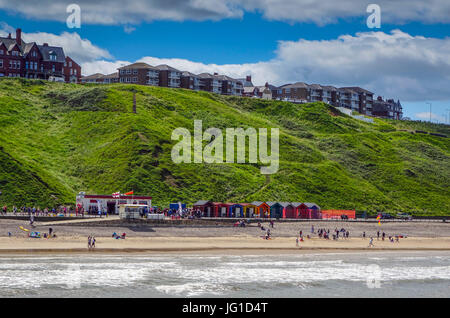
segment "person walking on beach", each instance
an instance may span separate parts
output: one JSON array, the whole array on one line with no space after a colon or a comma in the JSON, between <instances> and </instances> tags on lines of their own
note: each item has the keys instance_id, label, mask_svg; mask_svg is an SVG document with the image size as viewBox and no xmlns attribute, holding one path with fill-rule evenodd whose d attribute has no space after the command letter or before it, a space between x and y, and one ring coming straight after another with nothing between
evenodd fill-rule
<instances>
[{"instance_id":1,"label":"person walking on beach","mask_svg":"<svg viewBox=\"0 0 450 318\"><path fill-rule=\"evenodd\" d=\"M386 235L384 231L382 234L382 241L386 240L385 239L385 237Z\"/></svg>"},{"instance_id":2,"label":"person walking on beach","mask_svg":"<svg viewBox=\"0 0 450 318\"><path fill-rule=\"evenodd\" d=\"M94 236L92 239L91 247L93 248L97 247L94 245L96 244L96 240Z\"/></svg>"},{"instance_id":3,"label":"person walking on beach","mask_svg":"<svg viewBox=\"0 0 450 318\"><path fill-rule=\"evenodd\" d=\"M92 246L91 241L91 236L88 236L88 249L91 249Z\"/></svg>"},{"instance_id":4,"label":"person walking on beach","mask_svg":"<svg viewBox=\"0 0 450 318\"><path fill-rule=\"evenodd\" d=\"M365 239L366 238L366 234L364 230L362 237L363 235L363 239Z\"/></svg>"},{"instance_id":5,"label":"person walking on beach","mask_svg":"<svg viewBox=\"0 0 450 318\"><path fill-rule=\"evenodd\" d=\"M369 247L374 247L373 240L372 236L370 239L369 246L367 247L371 248Z\"/></svg>"},{"instance_id":6,"label":"person walking on beach","mask_svg":"<svg viewBox=\"0 0 450 318\"><path fill-rule=\"evenodd\" d=\"M296 237L296 245L298 248L299 244L299 239L300 238Z\"/></svg>"}]
</instances>

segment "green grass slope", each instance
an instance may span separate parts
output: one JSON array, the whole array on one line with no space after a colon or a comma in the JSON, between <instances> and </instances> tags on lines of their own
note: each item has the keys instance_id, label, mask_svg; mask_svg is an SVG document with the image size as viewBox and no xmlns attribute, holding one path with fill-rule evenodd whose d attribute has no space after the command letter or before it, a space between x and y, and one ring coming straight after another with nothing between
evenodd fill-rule
<instances>
[{"instance_id":1,"label":"green grass slope","mask_svg":"<svg viewBox=\"0 0 450 318\"><path fill-rule=\"evenodd\" d=\"M52 206L59 204L73 204L77 192L109 194L118 191L134 190L138 194L153 196L155 204L164 205L172 201L194 202L199 199L235 202L258 200L267 201L296 201L315 202L325 209L355 209L372 213L379 211L401 211L432 215L448 214L450 210L450 139L424 134L410 133L420 130L450 135L450 126L376 119L374 124L359 121L342 114L332 107L322 103L299 105L283 102L221 96L204 92L129 85L86 86L14 79L2 79L0 83L0 180L0 204ZM177 142L171 140L172 131L179 127L187 127L192 133L195 119L203 119L203 128L216 127L222 129L238 127L280 128L280 168L277 174L266 176L260 173L260 164L174 164L171 159L171 149ZM132 114L133 91L137 95L138 114Z\"/></svg>"}]
</instances>

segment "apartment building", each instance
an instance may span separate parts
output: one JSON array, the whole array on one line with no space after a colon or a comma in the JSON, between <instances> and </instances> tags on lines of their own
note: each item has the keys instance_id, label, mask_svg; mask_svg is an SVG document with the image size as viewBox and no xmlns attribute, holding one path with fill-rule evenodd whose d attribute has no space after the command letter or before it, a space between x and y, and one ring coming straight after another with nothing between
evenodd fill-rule
<instances>
[{"instance_id":1,"label":"apartment building","mask_svg":"<svg viewBox=\"0 0 450 318\"><path fill-rule=\"evenodd\" d=\"M216 72L214 75L217 79L219 83L219 87L221 84L221 94L226 95L236 95L240 96L243 94L244 88L242 82L238 80L232 78L225 75L218 75Z\"/></svg>"},{"instance_id":2,"label":"apartment building","mask_svg":"<svg viewBox=\"0 0 450 318\"><path fill-rule=\"evenodd\" d=\"M287 101L295 103L303 103L310 102L310 89L309 85L303 82L296 82L298 83L284 85L272 90L272 95L275 95L275 98L279 100Z\"/></svg>"},{"instance_id":3,"label":"apartment building","mask_svg":"<svg viewBox=\"0 0 450 318\"><path fill-rule=\"evenodd\" d=\"M401 120L403 117L402 105L401 105L400 101L395 102L393 99L389 99L385 101L383 99L380 95L376 98L378 99L373 102L373 108L372 115L378 117L392 119Z\"/></svg>"},{"instance_id":4,"label":"apartment building","mask_svg":"<svg viewBox=\"0 0 450 318\"><path fill-rule=\"evenodd\" d=\"M371 115L372 115L373 105L373 93L365 89L358 87L344 87L343 90L348 90L352 92L352 94L356 94L358 95L357 99L357 103L358 105L357 109L354 109L352 103L352 108L362 114ZM352 101L353 103L353 98Z\"/></svg>"},{"instance_id":5,"label":"apartment building","mask_svg":"<svg viewBox=\"0 0 450 318\"><path fill-rule=\"evenodd\" d=\"M186 71L181 73L181 88L189 89L194 90L200 90L200 77L197 75Z\"/></svg>"},{"instance_id":6,"label":"apartment building","mask_svg":"<svg viewBox=\"0 0 450 318\"><path fill-rule=\"evenodd\" d=\"M200 90L202 90L219 94L222 94L222 82L217 75L217 72L213 75L209 73L202 73L197 76L199 76L200 84Z\"/></svg>"},{"instance_id":7,"label":"apartment building","mask_svg":"<svg viewBox=\"0 0 450 318\"><path fill-rule=\"evenodd\" d=\"M158 70L159 78L159 86L164 87L176 88L180 88L181 86L181 76L182 72L181 71L167 65L161 65L154 67Z\"/></svg>"},{"instance_id":8,"label":"apartment building","mask_svg":"<svg viewBox=\"0 0 450 318\"><path fill-rule=\"evenodd\" d=\"M178 70L168 65L164 65L152 66L145 63L136 63L125 66L118 69L119 75L119 83L125 83L175 88L181 88L207 91L219 94L232 95L236 95L241 96L243 91L243 85L241 81L224 75L205 73L196 75L190 72Z\"/></svg>"},{"instance_id":9,"label":"apartment building","mask_svg":"<svg viewBox=\"0 0 450 318\"><path fill-rule=\"evenodd\" d=\"M338 91L340 98L340 102L338 106L350 109L353 111L357 111L358 112L360 111L359 106L359 94L355 91L349 88L339 88Z\"/></svg>"},{"instance_id":10,"label":"apartment building","mask_svg":"<svg viewBox=\"0 0 450 318\"><path fill-rule=\"evenodd\" d=\"M81 68L77 63L76 67L69 68L69 77L65 77L65 70L64 65L67 60L63 48L59 47L51 46L47 43L40 45L34 42L27 43L22 40L22 31L19 27L16 31L16 36L14 39L10 33L7 37L0 37L0 77L19 77L35 79L41 79L59 81L74 80L73 76L70 78L70 69L77 70L77 76L81 75ZM75 62L69 58L70 61Z\"/></svg>"},{"instance_id":11,"label":"apartment building","mask_svg":"<svg viewBox=\"0 0 450 318\"><path fill-rule=\"evenodd\" d=\"M84 83L104 84L109 84L118 83L119 81L119 74L118 72L107 75L103 75L105 74L98 73L88 76L86 76L81 78L81 83L86 84Z\"/></svg>"},{"instance_id":12,"label":"apartment building","mask_svg":"<svg viewBox=\"0 0 450 318\"><path fill-rule=\"evenodd\" d=\"M119 77L119 82L122 83L136 84L145 85L151 85L155 86L159 85L159 70L152 66L145 63L133 63L133 64L122 67L118 69Z\"/></svg>"}]
</instances>

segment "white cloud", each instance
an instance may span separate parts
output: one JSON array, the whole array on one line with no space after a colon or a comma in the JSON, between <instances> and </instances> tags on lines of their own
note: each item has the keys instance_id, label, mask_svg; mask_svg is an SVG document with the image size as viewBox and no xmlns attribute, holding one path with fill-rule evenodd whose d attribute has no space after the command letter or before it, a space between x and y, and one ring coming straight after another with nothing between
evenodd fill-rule
<instances>
[{"instance_id":1,"label":"white cloud","mask_svg":"<svg viewBox=\"0 0 450 318\"><path fill-rule=\"evenodd\" d=\"M92 44L92 42L87 39L82 39L79 34L75 33L63 32L62 34L58 35L50 33L40 32L35 33L22 33L22 37L25 42L35 42L40 45L47 43L52 46L60 46L64 48L65 54L69 56L79 63L82 63L100 59L111 59L112 57L108 51ZM15 31L13 27L3 22L0 25L0 36L6 36L8 33L12 33L15 37Z\"/></svg>"},{"instance_id":2,"label":"white cloud","mask_svg":"<svg viewBox=\"0 0 450 318\"><path fill-rule=\"evenodd\" d=\"M136 28L132 26L126 25L124 27L124 32L128 34L130 34L136 30Z\"/></svg>"},{"instance_id":3,"label":"white cloud","mask_svg":"<svg viewBox=\"0 0 450 318\"><path fill-rule=\"evenodd\" d=\"M145 21L162 20L170 20L175 21L192 20L196 21L209 20L216 20L233 17L242 17L242 10L237 8L235 5L221 0L129 0L125 2L122 0L77 0L76 3L81 7L82 23L93 24L117 25L126 24L134 24ZM18 1L4 0L0 0L0 8L13 12L21 13L27 17L44 20L51 20L65 22L69 14L66 13L66 7L74 1L72 0L68 1L40 0L24 0Z\"/></svg>"},{"instance_id":4,"label":"white cloud","mask_svg":"<svg viewBox=\"0 0 450 318\"><path fill-rule=\"evenodd\" d=\"M87 75L91 75L97 73L106 74L110 74L118 71L117 70L117 69L126 65L130 64L130 62L124 61L114 61L96 60L98 61L94 61L86 62L81 65L82 67L82 74L86 76Z\"/></svg>"},{"instance_id":5,"label":"white cloud","mask_svg":"<svg viewBox=\"0 0 450 318\"><path fill-rule=\"evenodd\" d=\"M370 2L358 0L246 0L128 0L125 6L123 0L77 0L76 3L82 8L82 22L90 24L133 24L158 20L170 20L175 21L192 20L196 21L215 20L230 18L241 18L245 12L261 12L266 19L293 22L311 22L319 24L333 23L341 19L357 17L367 17L366 8ZM450 23L450 1L446 0L378 0L374 2L381 6L382 14L382 21L397 24L414 21L429 23ZM66 6L74 1L70 0L59 1L49 0L22 0L18 1L0 0L0 8L13 12L17 12L31 18L46 20L65 21L67 17Z\"/></svg>"},{"instance_id":6,"label":"white cloud","mask_svg":"<svg viewBox=\"0 0 450 318\"><path fill-rule=\"evenodd\" d=\"M429 121L430 119L430 112L422 112L418 113L415 113L414 116L419 119L422 120ZM431 115L431 120L433 121L437 121L443 123L447 122L446 121L446 118L443 116L438 115L432 112Z\"/></svg>"}]
</instances>

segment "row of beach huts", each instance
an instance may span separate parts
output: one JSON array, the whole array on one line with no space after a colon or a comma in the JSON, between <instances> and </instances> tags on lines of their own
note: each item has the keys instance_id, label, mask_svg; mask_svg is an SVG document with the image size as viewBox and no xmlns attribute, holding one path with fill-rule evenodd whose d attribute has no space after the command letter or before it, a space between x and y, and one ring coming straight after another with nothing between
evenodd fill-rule
<instances>
[{"instance_id":1,"label":"row of beach huts","mask_svg":"<svg viewBox=\"0 0 450 318\"><path fill-rule=\"evenodd\" d=\"M256 201L249 203L229 203L200 200L193 205L194 211L199 211L203 217L217 217L240 218L271 218L280 219L284 218L291 219L339 219L343 217L349 219L355 219L355 210L321 210L320 206L314 203L302 202L278 202L270 201L266 202L260 201Z\"/></svg>"}]
</instances>

